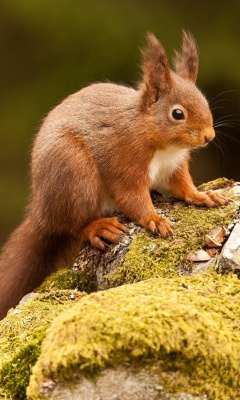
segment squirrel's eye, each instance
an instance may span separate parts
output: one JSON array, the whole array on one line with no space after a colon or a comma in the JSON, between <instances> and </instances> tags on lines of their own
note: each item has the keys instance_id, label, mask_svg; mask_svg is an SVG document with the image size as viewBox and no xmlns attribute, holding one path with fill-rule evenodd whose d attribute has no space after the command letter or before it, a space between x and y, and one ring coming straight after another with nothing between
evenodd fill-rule
<instances>
[{"instance_id":1,"label":"squirrel's eye","mask_svg":"<svg viewBox=\"0 0 240 400\"><path fill-rule=\"evenodd\" d=\"M185 118L184 112L180 109L177 109L177 108L173 110L172 113L172 117L177 120L184 120Z\"/></svg>"}]
</instances>

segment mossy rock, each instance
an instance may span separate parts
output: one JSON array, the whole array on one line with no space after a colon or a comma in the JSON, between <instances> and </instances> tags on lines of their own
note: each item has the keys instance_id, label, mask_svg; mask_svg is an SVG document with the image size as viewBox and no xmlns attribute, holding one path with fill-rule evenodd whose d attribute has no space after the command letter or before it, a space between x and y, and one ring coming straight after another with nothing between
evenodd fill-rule
<instances>
[{"instance_id":1,"label":"mossy rock","mask_svg":"<svg viewBox=\"0 0 240 400\"><path fill-rule=\"evenodd\" d=\"M27 393L29 400L56 399L54 392L58 383L66 387L71 386L76 378L83 376L90 381L97 380L104 368L116 368L120 365L139 369L154 365L157 366L158 384L173 392L183 391L189 393L201 395L207 394L209 399L240 399L240 372L239 365L240 343L239 327L240 313L240 282L236 276L222 276L209 272L192 277L184 277L147 280L143 282L111 289L86 296L78 303L56 318L48 330L38 361L34 368ZM49 391L44 391L49 380L55 382ZM214 292L209 288L214 288Z\"/></svg>"},{"instance_id":2,"label":"mossy rock","mask_svg":"<svg viewBox=\"0 0 240 400\"><path fill-rule=\"evenodd\" d=\"M32 367L36 362L39 355L42 341L45 335L46 330L52 320L64 310L69 308L74 302L80 300L83 294L66 290L67 291L55 291L50 293L40 294L32 300L19 306L14 310L10 310L6 318L0 322L0 398L5 398L21 400L26 398L26 388L28 385Z\"/></svg>"},{"instance_id":3,"label":"mossy rock","mask_svg":"<svg viewBox=\"0 0 240 400\"><path fill-rule=\"evenodd\" d=\"M228 226L238 214L238 210L240 202L240 195L237 200L223 207L210 208L193 206L168 197L160 196L154 196L153 200L156 211L160 214L170 218L173 224L173 237L166 240L155 236L133 223L125 220L125 224L128 228L129 232L118 245L110 246L106 252L102 252L87 245L81 250L73 268L59 271L46 279L39 291L45 291L62 288L69 289L77 289L89 293L114 287L127 283L132 283L155 277L165 277L176 276L180 273L191 274L193 265L186 261L186 254L201 249L204 245L204 235L218 226ZM221 188L226 195L233 197L231 190L233 182L224 178L205 184L207 189Z\"/></svg>"},{"instance_id":4,"label":"mossy rock","mask_svg":"<svg viewBox=\"0 0 240 400\"><path fill-rule=\"evenodd\" d=\"M126 220L130 232L119 245L111 246L105 254L86 246L80 255L80 263L60 271L48 278L38 290L41 294L35 299L17 308L22 311L15 315L12 309L0 325L0 397L19 400L26 398L26 389L33 366L40 355L29 389L29 398L45 398L55 394L61 383L68 391L74 376L89 383L96 382L110 369L112 373L122 366L130 365L130 373L151 373L151 363L157 368L160 385L166 393L184 391L188 393L207 393L210 399L238 398L239 373L236 366L236 355L239 350L238 331L239 311L239 279L231 274L223 276L216 274L213 266L206 273L193 276L193 264L186 261L186 254L202 248L204 244L203 235L216 226L227 226L238 215L239 197L224 207L210 209L186 205L169 198L156 196L153 201L158 213L164 212L174 223L174 237L166 240L152 236L141 228ZM85 296L75 307L73 303L83 296L76 289L90 293L104 288L109 290ZM230 193L231 181L224 180L225 193ZM41 351L41 343L52 320L52 324ZM44 357L47 347L49 353L45 355L53 360L49 363ZM146 341L142 340L146 328ZM114 289L108 289L119 285L124 286ZM54 318L66 309L66 313ZM163 400L168 397L156 397ZM151 329L152 316L154 323ZM142 330L138 332L139 325Z\"/></svg>"}]
</instances>

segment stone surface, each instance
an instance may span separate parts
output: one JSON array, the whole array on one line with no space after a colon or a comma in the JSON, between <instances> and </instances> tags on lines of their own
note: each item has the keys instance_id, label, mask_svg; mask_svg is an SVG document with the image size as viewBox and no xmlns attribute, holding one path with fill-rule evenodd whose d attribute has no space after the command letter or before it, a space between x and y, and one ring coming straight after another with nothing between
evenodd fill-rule
<instances>
[{"instance_id":1,"label":"stone surface","mask_svg":"<svg viewBox=\"0 0 240 400\"><path fill-rule=\"evenodd\" d=\"M238 221L234 227L228 239L223 248L219 258L217 266L217 270L220 272L229 272L233 271L239 273L240 273L240 224Z\"/></svg>"},{"instance_id":2,"label":"stone surface","mask_svg":"<svg viewBox=\"0 0 240 400\"><path fill-rule=\"evenodd\" d=\"M174 394L164 393L164 388L159 382L159 377L155 370L159 369L157 363L147 370L143 369L136 371L120 366L115 369L106 369L96 381L91 381L84 377L71 382L71 387L65 384L59 385L49 391L49 400L64 400L68 399L75 400L206 400L209 398L205 395L201 396L195 396L185 393Z\"/></svg>"},{"instance_id":3,"label":"stone surface","mask_svg":"<svg viewBox=\"0 0 240 400\"><path fill-rule=\"evenodd\" d=\"M213 258L205 262L202 262L194 264L191 275L199 274L199 273L207 271L215 262L215 259Z\"/></svg>"},{"instance_id":4,"label":"stone surface","mask_svg":"<svg viewBox=\"0 0 240 400\"><path fill-rule=\"evenodd\" d=\"M96 290L104 290L108 289L109 285L108 278L107 280L108 275L119 269L125 257L129 250L129 247L136 238L138 234L142 233L142 235L145 231L144 229L132 222L130 222L124 219L124 224L128 230L128 232L118 244L111 246L104 252L98 250L89 245L87 245L80 251L76 260L74 266L82 270L87 267L94 270L94 275ZM122 215L121 217L122 221L123 219Z\"/></svg>"},{"instance_id":5,"label":"stone surface","mask_svg":"<svg viewBox=\"0 0 240 400\"><path fill-rule=\"evenodd\" d=\"M38 293L31 292L31 293L26 294L21 300L19 304L23 304L29 301L30 300L31 300L38 296Z\"/></svg>"},{"instance_id":6,"label":"stone surface","mask_svg":"<svg viewBox=\"0 0 240 400\"><path fill-rule=\"evenodd\" d=\"M201 249L193 253L190 253L188 254L186 259L189 261L197 262L198 261L209 261L211 258L206 251L205 251Z\"/></svg>"}]
</instances>

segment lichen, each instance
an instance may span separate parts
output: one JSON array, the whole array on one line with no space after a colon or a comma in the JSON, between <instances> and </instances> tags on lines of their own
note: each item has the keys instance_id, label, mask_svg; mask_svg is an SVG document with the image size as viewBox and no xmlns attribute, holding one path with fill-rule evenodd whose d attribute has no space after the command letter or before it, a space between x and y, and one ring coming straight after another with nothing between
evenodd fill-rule
<instances>
[{"instance_id":1,"label":"lichen","mask_svg":"<svg viewBox=\"0 0 240 400\"><path fill-rule=\"evenodd\" d=\"M35 363L40 353L41 343L45 335L45 332L51 321L60 313L71 305L74 301L69 298L72 292L66 291L56 291L51 293L40 294L34 299L17 307L17 311L11 310L5 319L0 322L0 346L1 350L0 363L0 398L8 396L15 399L20 400L26 398L26 388L28 385L32 367ZM75 291L75 301L81 298L82 294Z\"/></svg>"},{"instance_id":2,"label":"lichen","mask_svg":"<svg viewBox=\"0 0 240 400\"><path fill-rule=\"evenodd\" d=\"M70 381L77 373L96 379L102 369L122 365L151 365L157 360L162 360L161 366L158 370L159 381L166 389L170 388L172 392L180 390L194 394L207 394L212 399L240 398L240 376L239 363L240 341L239 331L240 307L240 282L235 275L221 276L209 271L193 277L187 276L158 279L153 279L100 292L89 295L54 320L43 342L41 354L34 368L27 393L30 400L37 400L45 398L39 391L46 379Z\"/></svg>"}]
</instances>

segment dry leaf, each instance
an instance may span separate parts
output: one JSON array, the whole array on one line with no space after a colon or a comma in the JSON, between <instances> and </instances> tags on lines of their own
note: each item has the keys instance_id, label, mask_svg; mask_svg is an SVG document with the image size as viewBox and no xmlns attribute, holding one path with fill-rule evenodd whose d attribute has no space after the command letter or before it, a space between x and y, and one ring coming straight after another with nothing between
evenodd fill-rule
<instances>
[{"instance_id":1,"label":"dry leaf","mask_svg":"<svg viewBox=\"0 0 240 400\"><path fill-rule=\"evenodd\" d=\"M209 287L207 287L207 290L211 293L217 293L217 290L213 288Z\"/></svg>"},{"instance_id":2,"label":"dry leaf","mask_svg":"<svg viewBox=\"0 0 240 400\"><path fill-rule=\"evenodd\" d=\"M213 229L210 233L204 236L204 239L206 243L209 247L218 247L222 246L222 242L224 241L224 237L228 232L228 231L225 227L221 226L223 227L218 227Z\"/></svg>"}]
</instances>

